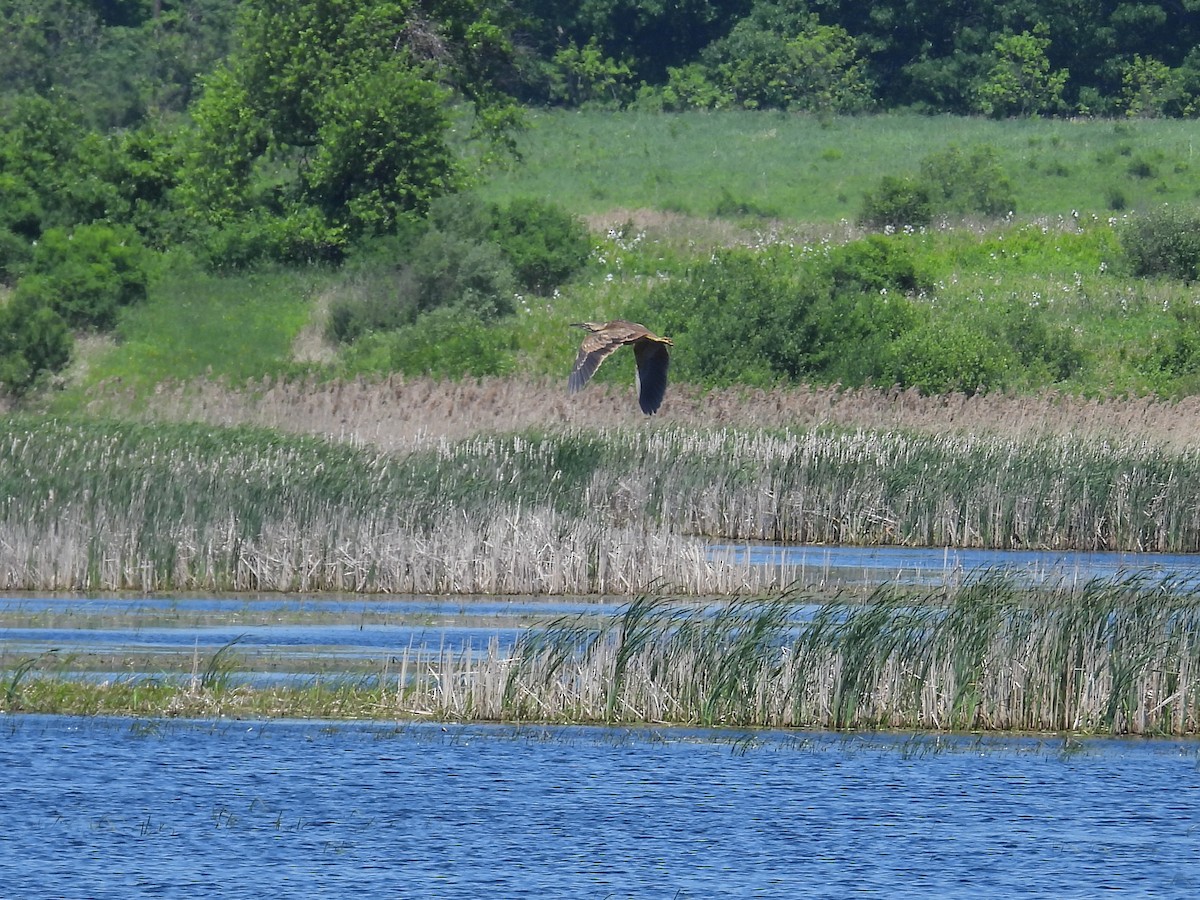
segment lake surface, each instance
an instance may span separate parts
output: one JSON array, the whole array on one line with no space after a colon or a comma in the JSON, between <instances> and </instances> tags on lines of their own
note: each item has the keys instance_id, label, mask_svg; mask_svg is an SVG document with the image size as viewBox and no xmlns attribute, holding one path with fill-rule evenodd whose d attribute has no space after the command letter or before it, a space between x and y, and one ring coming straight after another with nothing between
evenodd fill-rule
<instances>
[{"instance_id":1,"label":"lake surface","mask_svg":"<svg viewBox=\"0 0 1200 900\"><path fill-rule=\"evenodd\" d=\"M0 883L3 896L85 898L180 897L699 898L722 897L1093 897L1110 892L1137 897L1195 897L1200 889L1200 743L1179 741L991 739L594 729L274 722L163 722L12 715L0 717Z\"/></svg>"},{"instance_id":2,"label":"lake surface","mask_svg":"<svg viewBox=\"0 0 1200 900\"><path fill-rule=\"evenodd\" d=\"M1020 581L1036 583L1060 582L1070 584L1097 578L1118 578L1135 572L1145 577L1173 580L1177 586L1200 587L1200 554L1164 554L1143 553L899 547L871 547L745 543L713 544L709 549L709 559L723 559L735 563L782 568L795 573L802 583L878 584L888 581L903 584L930 585L957 581L983 572L1002 573Z\"/></svg>"},{"instance_id":3,"label":"lake surface","mask_svg":"<svg viewBox=\"0 0 1200 900\"><path fill-rule=\"evenodd\" d=\"M261 897L449 898L990 897L1200 896L1200 743L1196 741L987 739L701 731L229 721L92 719L0 713L0 898ZM180 597L0 596L0 680L30 659L40 663L23 677L181 678L224 648L236 654L235 677L267 679L381 671L401 655L513 642L524 630L565 615L612 616L629 598L329 597L294 596ZM1119 577L1135 572L1192 586L1198 557L1121 554L1010 554L894 548L792 548L734 545L713 552L757 554L758 564L811 566L816 581L925 583L1001 567L1033 579Z\"/></svg>"}]
</instances>

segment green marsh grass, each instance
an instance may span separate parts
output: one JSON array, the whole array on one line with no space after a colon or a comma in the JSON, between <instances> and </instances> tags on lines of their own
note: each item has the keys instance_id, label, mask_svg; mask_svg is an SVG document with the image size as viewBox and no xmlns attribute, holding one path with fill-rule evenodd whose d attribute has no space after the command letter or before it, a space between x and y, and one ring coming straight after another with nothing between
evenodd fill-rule
<instances>
[{"instance_id":1,"label":"green marsh grass","mask_svg":"<svg viewBox=\"0 0 1200 900\"><path fill-rule=\"evenodd\" d=\"M1143 443L818 428L766 430L660 428L531 432L428 443L405 454L247 428L125 424L10 417L0 438L0 581L7 590L180 590L377 592L413 594L634 594L657 588L697 595L780 589L805 573L786 567L758 568L710 556L706 540L1010 548L1196 552L1200 547L1200 454Z\"/></svg>"},{"instance_id":2,"label":"green marsh grass","mask_svg":"<svg viewBox=\"0 0 1200 900\"><path fill-rule=\"evenodd\" d=\"M503 702L492 714L509 719L627 722L658 721L707 725L1161 734L1194 734L1200 726L1200 651L1194 638L1200 625L1200 596L1136 578L1038 590L1022 589L986 575L954 590L918 594L891 585L877 589L868 599L791 594L772 600L737 600L714 610L671 601L639 598L614 622L585 628L569 620L526 639L509 660L489 660L478 668L480 683L491 684L498 668L508 670Z\"/></svg>"},{"instance_id":3,"label":"green marsh grass","mask_svg":"<svg viewBox=\"0 0 1200 900\"><path fill-rule=\"evenodd\" d=\"M269 270L234 274L213 274L182 264L164 267L151 286L147 303L124 310L118 328L118 347L88 359L86 377L89 382L114 378L148 393L157 383L176 378L218 377L238 381L297 368L291 361L293 344L312 314L314 296L332 275L318 268Z\"/></svg>"}]
</instances>

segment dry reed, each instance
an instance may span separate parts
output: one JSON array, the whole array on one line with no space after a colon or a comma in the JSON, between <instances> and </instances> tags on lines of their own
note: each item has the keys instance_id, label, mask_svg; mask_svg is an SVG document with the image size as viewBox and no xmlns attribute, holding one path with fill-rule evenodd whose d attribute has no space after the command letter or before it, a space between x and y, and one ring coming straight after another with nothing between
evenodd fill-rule
<instances>
[{"instance_id":1,"label":"dry reed","mask_svg":"<svg viewBox=\"0 0 1200 900\"><path fill-rule=\"evenodd\" d=\"M12 417L0 439L0 585L8 589L85 590L237 590L435 593L636 593L656 589L699 595L780 589L804 573L784 566L768 569L708 554L705 539L942 546L1195 551L1200 548L1200 453L1172 453L1150 445L891 432L808 430L581 429L430 442L404 455L263 431L64 422Z\"/></svg>"},{"instance_id":2,"label":"dry reed","mask_svg":"<svg viewBox=\"0 0 1200 900\"><path fill-rule=\"evenodd\" d=\"M161 385L151 398L143 398L117 384L101 384L91 393L90 414L139 416L149 421L193 421L216 425L250 424L378 446L387 450L408 450L441 439L458 440L478 434L566 427L623 427L642 421L625 389L598 385L569 398L563 382L517 377L443 381L396 376L379 380L332 381L265 379L237 387L211 380ZM924 396L912 391L803 386L770 390L742 388L707 390L673 384L655 424L697 427L765 428L833 426L877 430L913 430L930 433L992 434L1013 439L1051 436L1119 442L1144 441L1177 451L1200 444L1200 396L1171 401L1149 397L1100 399L1049 393L1031 397L997 394Z\"/></svg>"}]
</instances>

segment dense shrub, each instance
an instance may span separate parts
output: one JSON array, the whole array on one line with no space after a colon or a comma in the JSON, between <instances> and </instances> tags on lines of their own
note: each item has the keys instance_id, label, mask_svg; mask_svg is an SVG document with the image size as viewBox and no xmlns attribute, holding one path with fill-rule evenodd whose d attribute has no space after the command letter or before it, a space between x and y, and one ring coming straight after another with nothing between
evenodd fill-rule
<instances>
[{"instance_id":1,"label":"dense shrub","mask_svg":"<svg viewBox=\"0 0 1200 900\"><path fill-rule=\"evenodd\" d=\"M831 294L816 301L809 314L813 343L811 358L814 373L824 382L853 386L881 383L889 387L895 381L888 364L890 348L897 339L924 321L926 311L903 296L883 292L856 294Z\"/></svg>"},{"instance_id":2,"label":"dense shrub","mask_svg":"<svg viewBox=\"0 0 1200 900\"><path fill-rule=\"evenodd\" d=\"M801 378L811 372L814 335L808 317L809 310L827 291L827 282L798 267L793 259L783 252L754 253L743 250L725 250L693 269L688 278L668 281L654 288L643 302L628 312L633 317L656 323L658 329L674 338L677 347L673 371L680 379L709 384L742 383L764 385Z\"/></svg>"},{"instance_id":3,"label":"dense shrub","mask_svg":"<svg viewBox=\"0 0 1200 900\"><path fill-rule=\"evenodd\" d=\"M1164 276L1190 282L1200 278L1200 212L1165 206L1153 212L1134 217L1119 233L1120 245L1133 273L1139 276Z\"/></svg>"},{"instance_id":4,"label":"dense shrub","mask_svg":"<svg viewBox=\"0 0 1200 900\"><path fill-rule=\"evenodd\" d=\"M874 228L911 226L917 227L930 224L934 212L931 191L926 183L912 176L902 176L884 175L875 188L865 193L862 208L858 218L860 224Z\"/></svg>"},{"instance_id":5,"label":"dense shrub","mask_svg":"<svg viewBox=\"0 0 1200 900\"><path fill-rule=\"evenodd\" d=\"M418 310L425 311L444 307L468 310L483 319L490 319L513 312L516 283L511 267L498 246L492 243L480 242L434 228L416 244L409 262L411 277L403 280L402 285L416 291L412 298Z\"/></svg>"},{"instance_id":6,"label":"dense shrub","mask_svg":"<svg viewBox=\"0 0 1200 900\"><path fill-rule=\"evenodd\" d=\"M1048 324L1043 313L1026 305L1009 307L1001 317L1000 332L1018 359L1026 380L1036 383L1065 381L1081 369L1085 360L1085 355L1072 330L1068 326Z\"/></svg>"},{"instance_id":7,"label":"dense shrub","mask_svg":"<svg viewBox=\"0 0 1200 900\"><path fill-rule=\"evenodd\" d=\"M1195 392L1200 385L1200 307L1193 305L1181 305L1170 308L1169 326L1160 334L1152 350L1141 359L1136 360L1139 369L1151 378L1157 389L1161 389L1171 382L1189 392Z\"/></svg>"},{"instance_id":8,"label":"dense shrub","mask_svg":"<svg viewBox=\"0 0 1200 900\"><path fill-rule=\"evenodd\" d=\"M345 287L345 291L330 302L326 336L335 343L351 343L370 333L397 329L412 323L418 312L416 302L418 289L410 269L390 267L372 277L355 279Z\"/></svg>"},{"instance_id":9,"label":"dense shrub","mask_svg":"<svg viewBox=\"0 0 1200 900\"><path fill-rule=\"evenodd\" d=\"M890 354L894 381L903 387L914 387L927 394L954 392L972 394L998 388L1004 384L1006 374L1014 362L1012 352L994 336L979 325L956 318L936 317L902 335L893 343Z\"/></svg>"},{"instance_id":10,"label":"dense shrub","mask_svg":"<svg viewBox=\"0 0 1200 900\"><path fill-rule=\"evenodd\" d=\"M930 287L930 279L919 272L909 245L881 235L872 235L864 239L846 244L829 251L829 269L835 291L860 291L871 292L890 291L910 292Z\"/></svg>"},{"instance_id":11,"label":"dense shrub","mask_svg":"<svg viewBox=\"0 0 1200 900\"><path fill-rule=\"evenodd\" d=\"M1015 194L1011 183L1000 164L997 151L989 145L978 145L966 152L955 145L928 156L921 163L922 178L930 189L936 212L966 213L973 212L995 217L1003 216L1015 210Z\"/></svg>"},{"instance_id":12,"label":"dense shrub","mask_svg":"<svg viewBox=\"0 0 1200 900\"><path fill-rule=\"evenodd\" d=\"M25 179L9 172L0 171L0 227L29 241L36 239L41 233L44 210L41 198Z\"/></svg>"},{"instance_id":13,"label":"dense shrub","mask_svg":"<svg viewBox=\"0 0 1200 900\"><path fill-rule=\"evenodd\" d=\"M0 283L11 284L16 281L22 269L32 257L33 246L28 239L5 228L0 228Z\"/></svg>"},{"instance_id":14,"label":"dense shrub","mask_svg":"<svg viewBox=\"0 0 1200 900\"><path fill-rule=\"evenodd\" d=\"M21 279L16 288L16 296L34 307L44 305L58 313L73 328L107 330L115 326L118 309L144 299L146 295L150 254L142 245L136 231L127 227L94 224L80 226L71 231L54 227L44 233L34 252L30 273Z\"/></svg>"},{"instance_id":15,"label":"dense shrub","mask_svg":"<svg viewBox=\"0 0 1200 900\"><path fill-rule=\"evenodd\" d=\"M236 219L221 227L211 229L200 237L208 266L216 270L249 268L262 263L281 262L293 264L336 263L344 258L348 245L348 237L344 227L328 224L316 209L300 207L287 214L275 215L260 211Z\"/></svg>"},{"instance_id":16,"label":"dense shrub","mask_svg":"<svg viewBox=\"0 0 1200 900\"><path fill-rule=\"evenodd\" d=\"M68 327L61 317L47 305L34 298L18 295L8 304L0 305L0 384L10 393L21 396L44 375L62 370L70 359L72 340Z\"/></svg>"},{"instance_id":17,"label":"dense shrub","mask_svg":"<svg viewBox=\"0 0 1200 900\"><path fill-rule=\"evenodd\" d=\"M927 225L936 214L955 214L976 213L997 218L1015 211L1015 195L1011 182L1001 167L996 149L980 144L966 152L955 145L926 157L921 162L919 176L883 176L874 189L865 193L859 224L877 228Z\"/></svg>"},{"instance_id":18,"label":"dense shrub","mask_svg":"<svg viewBox=\"0 0 1200 900\"><path fill-rule=\"evenodd\" d=\"M589 234L583 222L554 204L535 199L517 199L508 204L493 209L490 236L510 263L521 286L534 292L547 293L566 281L586 263L591 249Z\"/></svg>"}]
</instances>

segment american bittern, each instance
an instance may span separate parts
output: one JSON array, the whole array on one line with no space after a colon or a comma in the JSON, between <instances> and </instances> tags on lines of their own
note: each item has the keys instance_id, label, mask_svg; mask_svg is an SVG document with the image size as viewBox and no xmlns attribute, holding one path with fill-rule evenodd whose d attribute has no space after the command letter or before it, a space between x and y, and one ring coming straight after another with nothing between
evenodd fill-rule
<instances>
[{"instance_id":1,"label":"american bittern","mask_svg":"<svg viewBox=\"0 0 1200 900\"><path fill-rule=\"evenodd\" d=\"M603 324L591 322L572 323L573 327L580 327L590 332L583 341L568 382L571 394L581 390L605 359L623 345L633 345L636 364L636 384L640 407L648 416L659 409L665 394L669 361L669 347L673 346L672 339L656 336L642 325L622 320L616 320Z\"/></svg>"}]
</instances>

